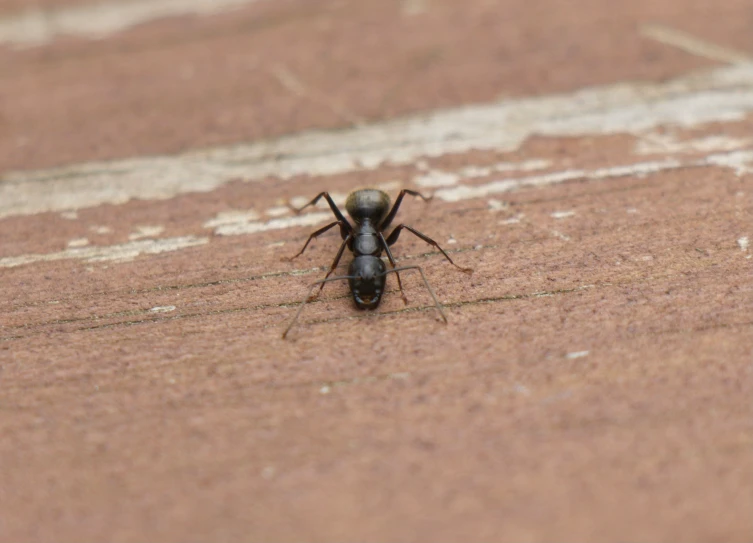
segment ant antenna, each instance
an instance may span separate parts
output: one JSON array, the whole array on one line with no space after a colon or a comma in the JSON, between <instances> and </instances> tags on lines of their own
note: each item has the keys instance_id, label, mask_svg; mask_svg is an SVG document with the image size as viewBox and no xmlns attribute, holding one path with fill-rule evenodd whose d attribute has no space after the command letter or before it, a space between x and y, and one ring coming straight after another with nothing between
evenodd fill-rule
<instances>
[{"instance_id":1,"label":"ant antenna","mask_svg":"<svg viewBox=\"0 0 753 543\"><path fill-rule=\"evenodd\" d=\"M429 284L427 279L421 267L417 266L406 266L404 267L394 268L386 271L383 275L391 273L395 273L399 271L410 270L418 270L423 280L425 285L433 300L436 308L440 314L446 325L448 321L443 309L436 296Z\"/></svg>"},{"instance_id":2,"label":"ant antenna","mask_svg":"<svg viewBox=\"0 0 753 543\"><path fill-rule=\"evenodd\" d=\"M296 322L299 316L303 309L304 305L308 302L312 292L315 287L319 285L323 284L327 282L340 280L351 279L356 278L353 276L337 276L321 280L311 284L308 292L306 297L304 298L291 322L282 335L282 339L285 339L288 333L292 328Z\"/></svg>"}]
</instances>

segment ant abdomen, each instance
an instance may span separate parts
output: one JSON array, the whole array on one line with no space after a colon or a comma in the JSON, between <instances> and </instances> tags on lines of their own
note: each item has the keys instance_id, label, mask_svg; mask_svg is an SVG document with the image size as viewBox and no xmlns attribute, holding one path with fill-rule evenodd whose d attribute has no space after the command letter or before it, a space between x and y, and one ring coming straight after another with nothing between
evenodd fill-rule
<instances>
[{"instance_id":1,"label":"ant abdomen","mask_svg":"<svg viewBox=\"0 0 753 543\"><path fill-rule=\"evenodd\" d=\"M376 227L387 214L390 204L390 198L385 192L375 189L363 189L350 193L346 201L346 210L356 223L360 224L366 221L370 221Z\"/></svg>"}]
</instances>

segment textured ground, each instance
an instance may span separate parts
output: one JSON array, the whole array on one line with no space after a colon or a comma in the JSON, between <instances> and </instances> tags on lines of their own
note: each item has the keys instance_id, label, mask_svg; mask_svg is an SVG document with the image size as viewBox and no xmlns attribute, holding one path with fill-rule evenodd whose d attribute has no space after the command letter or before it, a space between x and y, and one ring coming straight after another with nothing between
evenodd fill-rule
<instances>
[{"instance_id":1,"label":"textured ground","mask_svg":"<svg viewBox=\"0 0 753 543\"><path fill-rule=\"evenodd\" d=\"M753 537L753 206L753 9L748 1L554 1L328 0L228 1L131 0L92 6L80 0L0 1L0 541L751 541ZM324 206L295 217L287 207L329 189L337 201L357 186L382 186L394 196L402 186L435 194L432 203L406 199L398 218L435 238L472 276L456 272L435 250L404 232L394 250L402 265L422 265L450 320L440 323L418 276L404 275L410 303L404 306L393 284L376 314L356 311L343 284L328 284L320 301L308 305L286 342L279 338L310 283L322 277L339 246L335 233L320 237L297 261L285 262L330 215Z\"/></svg>"}]
</instances>

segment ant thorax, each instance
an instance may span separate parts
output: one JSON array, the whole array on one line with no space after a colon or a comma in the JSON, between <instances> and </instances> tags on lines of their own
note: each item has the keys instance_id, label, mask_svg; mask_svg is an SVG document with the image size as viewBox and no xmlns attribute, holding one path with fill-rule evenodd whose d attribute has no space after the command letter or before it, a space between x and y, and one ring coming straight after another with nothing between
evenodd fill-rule
<instances>
[{"instance_id":1,"label":"ant thorax","mask_svg":"<svg viewBox=\"0 0 753 543\"><path fill-rule=\"evenodd\" d=\"M366 255L381 256L382 248L377 231L372 225L369 219L360 224L359 232L357 236L353 237L351 249L355 256Z\"/></svg>"}]
</instances>

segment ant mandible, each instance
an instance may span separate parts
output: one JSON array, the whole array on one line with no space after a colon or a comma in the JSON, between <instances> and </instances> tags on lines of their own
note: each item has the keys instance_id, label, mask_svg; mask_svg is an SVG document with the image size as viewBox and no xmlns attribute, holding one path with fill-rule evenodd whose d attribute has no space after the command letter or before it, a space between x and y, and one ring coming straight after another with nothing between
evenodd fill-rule
<instances>
[{"instance_id":1,"label":"ant mandible","mask_svg":"<svg viewBox=\"0 0 753 543\"><path fill-rule=\"evenodd\" d=\"M418 270L444 322L448 323L446 316L420 266L397 267L390 248L398 239L401 231L405 229L439 250L452 265L466 273L473 273L472 269L458 266L435 241L408 225L400 224L385 238L383 233L393 221L406 194L421 198L427 202L431 199L415 191L402 189L390 210L390 197L383 191L375 189L361 189L349 194L346 201L346 210L356 225L351 225L326 191L322 192L307 204L295 210L298 214L305 208L315 204L324 197L337 220L312 233L300 251L288 260L292 260L302 254L312 240L334 227L339 226L343 241L325 278L312 284L291 322L282 335L283 340L297 320L305 304L317 297L327 282L347 279L356 306L361 309L374 309L379 305L388 273L395 273L403 302L408 304L398 271ZM330 277L338 265L346 247L355 255L348 269L348 274L344 276ZM380 257L383 249L392 267L389 271ZM312 291L319 284L317 295L311 296Z\"/></svg>"}]
</instances>

